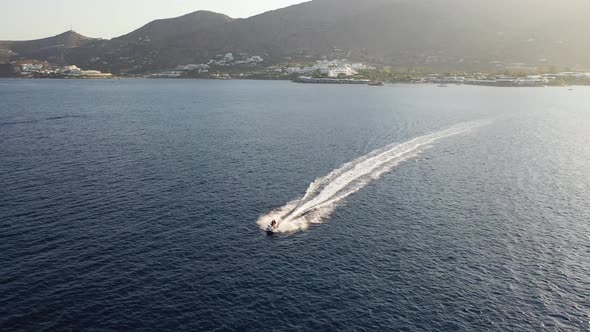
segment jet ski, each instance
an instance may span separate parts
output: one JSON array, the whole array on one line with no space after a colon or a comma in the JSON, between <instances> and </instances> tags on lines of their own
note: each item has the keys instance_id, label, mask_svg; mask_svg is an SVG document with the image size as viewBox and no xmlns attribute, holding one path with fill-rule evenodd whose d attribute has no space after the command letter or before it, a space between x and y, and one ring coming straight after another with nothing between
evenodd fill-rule
<instances>
[{"instance_id":1,"label":"jet ski","mask_svg":"<svg viewBox=\"0 0 590 332\"><path fill-rule=\"evenodd\" d=\"M274 234L275 230L275 228L273 226L269 225L268 226L266 229L267 234L271 235Z\"/></svg>"}]
</instances>

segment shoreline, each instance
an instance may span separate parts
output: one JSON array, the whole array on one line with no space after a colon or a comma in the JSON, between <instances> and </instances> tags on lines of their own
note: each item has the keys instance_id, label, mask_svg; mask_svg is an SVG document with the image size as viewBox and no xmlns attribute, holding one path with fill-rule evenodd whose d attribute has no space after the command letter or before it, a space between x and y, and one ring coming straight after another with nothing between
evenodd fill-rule
<instances>
[{"instance_id":1,"label":"shoreline","mask_svg":"<svg viewBox=\"0 0 590 332\"><path fill-rule=\"evenodd\" d=\"M0 77L0 79L9 80L91 80L96 81L104 80L109 81L138 79L153 80L192 80L215 81L278 81L291 82L299 84L322 85L360 85L371 86L373 81L366 79L351 80L349 79L335 79L321 78L303 81L298 79L286 78L265 78L237 77L229 79L208 78L198 77L175 77L159 78L139 76L134 77L130 76L94 77L13 77ZM586 84L582 84L578 82L570 84L542 84L536 85L518 84L514 84L503 82L484 82L486 83L476 82L448 83L444 85L432 82L414 82L392 81L383 81L381 86L403 85L422 86L437 86L441 88L446 88L452 86L474 86L504 88L534 88L557 87L579 87L590 86L590 81Z\"/></svg>"}]
</instances>

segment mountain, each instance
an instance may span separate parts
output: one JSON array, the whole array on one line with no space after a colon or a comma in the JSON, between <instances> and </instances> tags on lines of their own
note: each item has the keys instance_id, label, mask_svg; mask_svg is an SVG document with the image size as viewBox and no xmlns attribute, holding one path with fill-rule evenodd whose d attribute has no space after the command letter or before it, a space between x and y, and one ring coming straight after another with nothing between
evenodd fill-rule
<instances>
[{"instance_id":1,"label":"mountain","mask_svg":"<svg viewBox=\"0 0 590 332\"><path fill-rule=\"evenodd\" d=\"M242 41L253 50L261 49L282 55L304 50L315 56L330 54L336 49L349 56L403 65L435 65L442 61L448 65L459 62L472 61L487 62L491 61L537 63L544 60L560 65L590 64L587 55L590 50L590 40L588 34L590 24L587 19L590 9L586 1L576 0L555 1L551 0L499 0L489 1L455 0L315 0L308 3L261 15L239 22Z\"/></svg>"},{"instance_id":2,"label":"mountain","mask_svg":"<svg viewBox=\"0 0 590 332\"><path fill-rule=\"evenodd\" d=\"M129 42L140 41L148 36L152 43L159 43L163 46L167 46L168 43L178 38L187 38L193 40L199 39L199 34L208 33L215 33L215 30L227 23L235 21L228 16L208 11L198 11L177 18L157 20L149 23L142 27L126 35L117 38L115 39Z\"/></svg>"},{"instance_id":3,"label":"mountain","mask_svg":"<svg viewBox=\"0 0 590 332\"><path fill-rule=\"evenodd\" d=\"M176 18L159 20L154 21L126 35L115 38L111 41L117 48L116 55L129 65L151 68L167 67L207 60L224 50L232 51L235 40L227 40L228 35L224 31L225 27L232 24L235 20L225 15L206 11L198 11L193 13ZM108 53L102 53L102 58L111 59L109 47L107 46Z\"/></svg>"},{"instance_id":4,"label":"mountain","mask_svg":"<svg viewBox=\"0 0 590 332\"><path fill-rule=\"evenodd\" d=\"M0 49L8 49L25 57L75 64L88 68L117 72L139 72L184 64L205 62L219 54L229 52L263 56L270 63L283 61L287 58L315 59L323 56L348 58L382 64L429 67L441 69L490 69L501 63L518 63L522 66L548 66L590 68L590 34L589 7L586 0L504 0L484 1L462 0L315 0L243 19L233 19L225 15L204 11L200 11L176 18L154 21L126 35L109 40L90 39L71 32L42 40L26 42L0 42Z\"/></svg>"},{"instance_id":5,"label":"mountain","mask_svg":"<svg viewBox=\"0 0 590 332\"><path fill-rule=\"evenodd\" d=\"M0 41L0 50L9 50L14 53L30 58L37 59L45 59L55 57L61 57L66 50L83 46L91 43L96 40L79 34L71 30L64 33L51 37L37 40L27 41Z\"/></svg>"}]
</instances>

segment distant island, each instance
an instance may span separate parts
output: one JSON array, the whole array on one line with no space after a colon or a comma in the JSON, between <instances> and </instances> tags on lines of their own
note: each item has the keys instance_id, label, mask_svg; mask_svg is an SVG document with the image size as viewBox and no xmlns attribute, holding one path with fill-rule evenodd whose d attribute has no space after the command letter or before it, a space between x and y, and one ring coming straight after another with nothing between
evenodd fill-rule
<instances>
[{"instance_id":1,"label":"distant island","mask_svg":"<svg viewBox=\"0 0 590 332\"><path fill-rule=\"evenodd\" d=\"M587 34L589 26L590 7L585 0L570 0L565 7L555 0L542 2L502 0L481 3L470 0L443 1L427 0L315 0L243 19L234 19L222 14L205 11L199 11L175 18L156 20L125 35L109 40L87 37L72 31L44 39L28 41L0 41L0 77L55 78L94 78L125 77L237 79L283 79L298 80L302 77L362 80L392 82L432 82L489 85L507 85L586 84L588 77L584 73L590 70L590 45Z\"/></svg>"}]
</instances>

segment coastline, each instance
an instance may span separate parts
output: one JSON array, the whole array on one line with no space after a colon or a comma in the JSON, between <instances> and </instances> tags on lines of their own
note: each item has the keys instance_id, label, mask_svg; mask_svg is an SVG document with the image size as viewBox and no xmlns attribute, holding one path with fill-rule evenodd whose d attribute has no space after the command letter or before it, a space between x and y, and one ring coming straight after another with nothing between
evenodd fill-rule
<instances>
[{"instance_id":1,"label":"coastline","mask_svg":"<svg viewBox=\"0 0 590 332\"><path fill-rule=\"evenodd\" d=\"M579 87L590 86L590 82L547 82L543 84L524 84L516 82L476 81L470 81L450 83L439 83L431 81L372 81L368 79L344 79L322 78L311 78L303 79L299 78L277 77L233 77L228 79L224 79L204 77L150 77L137 75L135 76L86 77L20 77L16 76L6 77L0 77L0 79L7 80L107 80L111 81L122 80L142 79L149 80L188 80L221 81L230 81L234 80L241 81L280 81L291 82L299 84L326 85L350 85L383 86L407 85L416 86L437 86L441 88L446 88L452 86L463 86L461 85L502 88L533 88L556 87Z\"/></svg>"}]
</instances>

